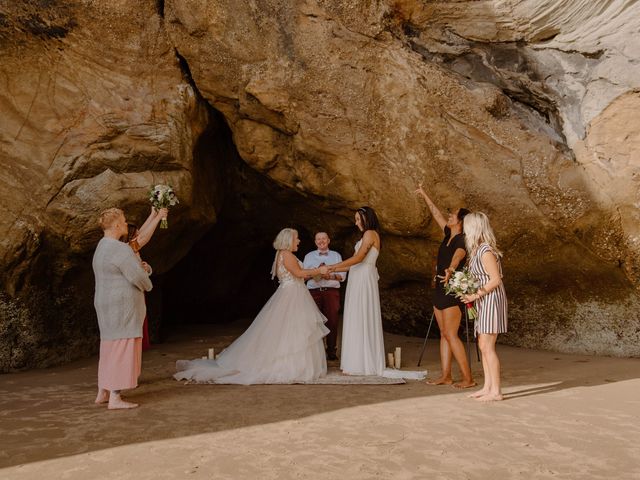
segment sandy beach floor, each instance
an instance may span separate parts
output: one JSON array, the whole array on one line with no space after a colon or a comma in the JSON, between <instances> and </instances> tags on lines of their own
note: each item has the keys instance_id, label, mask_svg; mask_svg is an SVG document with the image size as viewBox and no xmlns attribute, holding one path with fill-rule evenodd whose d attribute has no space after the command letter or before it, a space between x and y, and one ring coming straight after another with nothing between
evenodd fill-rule
<instances>
[{"instance_id":1,"label":"sandy beach floor","mask_svg":"<svg viewBox=\"0 0 640 480\"><path fill-rule=\"evenodd\" d=\"M142 406L131 411L111 411L93 404L96 391L97 358L79 361L63 367L0 376L0 479L318 479L640 479L640 360L569 355L499 346L506 398L502 403L482 404L465 397L469 392L446 386L434 387L413 380L403 385L300 385L274 386L186 385L171 378L175 360L206 355L207 348L214 345L218 351L233 339L243 326L196 328L145 353L140 387L126 397ZM415 368L422 339L386 335L387 350L403 346L404 368ZM438 370L437 341L430 341L423 365L433 376ZM480 382L481 366L474 358L473 369Z\"/></svg>"}]
</instances>

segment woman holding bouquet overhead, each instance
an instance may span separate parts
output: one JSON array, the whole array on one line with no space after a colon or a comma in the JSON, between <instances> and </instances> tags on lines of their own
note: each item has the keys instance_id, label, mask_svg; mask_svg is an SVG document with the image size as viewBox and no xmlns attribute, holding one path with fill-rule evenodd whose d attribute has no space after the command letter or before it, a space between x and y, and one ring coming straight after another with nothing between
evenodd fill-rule
<instances>
[{"instance_id":1,"label":"woman holding bouquet overhead","mask_svg":"<svg viewBox=\"0 0 640 480\"><path fill-rule=\"evenodd\" d=\"M440 377L426 382L435 385L452 385L451 362L453 356L459 366L463 380L453 385L458 388L468 388L476 385L473 379L463 344L458 335L462 313L460 300L453 294L446 294L445 286L451 275L457 270L461 270L464 265L466 254L463 230L463 220L469 212L465 207L449 213L447 220L442 214L424 190L421 183L415 193L423 197L432 215L444 233L444 238L438 250L435 285L433 296L434 313L441 333L440 348L440 355L442 372Z\"/></svg>"},{"instance_id":2,"label":"woman holding bouquet overhead","mask_svg":"<svg viewBox=\"0 0 640 480\"><path fill-rule=\"evenodd\" d=\"M151 268L146 262L142 261L140 254L140 249L148 243L162 219L167 219L168 210L165 208L157 210L152 206L150 215L139 230L135 224L128 223L128 234L120 239L131 247L145 269L151 270ZM145 315L143 326L142 349L144 351L148 350L151 346L148 328L148 316Z\"/></svg>"},{"instance_id":3,"label":"woman holding bouquet overhead","mask_svg":"<svg viewBox=\"0 0 640 480\"><path fill-rule=\"evenodd\" d=\"M501 258L502 254L497 248L494 234L486 214L480 212L468 214L464 219L465 242L469 258L469 271L479 279L480 286L477 293L462 297L465 303L474 302L478 313L475 325L475 330L478 337L478 342L482 355L482 362L485 380L483 388L470 396L480 401L498 401L502 399L500 380L500 365L495 346L498 334L507 332L507 300L502 278Z\"/></svg>"}]
</instances>

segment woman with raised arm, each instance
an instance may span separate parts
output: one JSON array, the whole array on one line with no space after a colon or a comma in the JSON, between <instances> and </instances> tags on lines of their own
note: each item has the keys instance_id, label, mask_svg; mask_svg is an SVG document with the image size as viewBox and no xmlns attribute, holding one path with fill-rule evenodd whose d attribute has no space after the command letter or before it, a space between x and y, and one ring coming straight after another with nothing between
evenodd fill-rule
<instances>
[{"instance_id":1,"label":"woman with raised arm","mask_svg":"<svg viewBox=\"0 0 640 480\"><path fill-rule=\"evenodd\" d=\"M189 380L199 383L244 384L283 384L309 382L325 375L327 369L323 338L330 332L325 325L326 319L318 309L304 282L305 277L328 274L327 266L313 269L303 269L293 252L297 251L300 241L296 229L285 228L278 235L273 244L276 254L272 269L272 277L277 275L280 283L278 288L259 313L248 329L214 360L177 361L178 372L174 377L179 380Z\"/></svg>"},{"instance_id":2,"label":"woman with raised arm","mask_svg":"<svg viewBox=\"0 0 640 480\"><path fill-rule=\"evenodd\" d=\"M153 206L149 215L140 229L134 223L127 223L127 235L120 239L131 247L143 266L147 271L151 272L151 268L146 262L142 261L140 254L140 249L147 244L153 235L162 219L167 218L168 213L168 209L164 208L156 210ZM142 351L145 351L151 348L150 336L148 326L148 315L145 315L143 326Z\"/></svg>"},{"instance_id":3,"label":"woman with raised arm","mask_svg":"<svg viewBox=\"0 0 640 480\"><path fill-rule=\"evenodd\" d=\"M464 266L466 254L463 227L463 220L469 212L465 207L449 213L447 220L442 214L420 184L416 193L423 197L432 215L444 233L444 238L438 250L435 284L432 298L435 317L441 334L440 345L441 374L439 378L427 381L428 385L449 385L453 384L451 369L452 355L458 364L462 375L462 381L453 385L459 388L468 388L476 385L473 379L463 344L458 335L458 331L461 320L463 304L453 294L448 295L445 290L445 286L452 274L457 270L461 270Z\"/></svg>"},{"instance_id":4,"label":"woman with raised arm","mask_svg":"<svg viewBox=\"0 0 640 480\"><path fill-rule=\"evenodd\" d=\"M487 215L481 212L471 213L464 218L464 224L466 248L469 256L469 271L479 279L481 286L476 293L462 298L465 303L475 302L478 314L475 323L475 331L478 336L478 343L482 356L482 363L484 374L484 384L483 388L469 396L480 401L498 401L503 399L500 381L500 364L495 347L498 334L507 332L507 299L502 279L501 254L496 245L496 240Z\"/></svg>"},{"instance_id":5,"label":"woman with raised arm","mask_svg":"<svg viewBox=\"0 0 640 480\"><path fill-rule=\"evenodd\" d=\"M143 224L139 229L134 224L129 224L130 226L128 234L129 237L127 241L136 253L148 243L155 232L161 220L167 218L168 214L168 208L155 209L153 206L149 215Z\"/></svg>"}]
</instances>

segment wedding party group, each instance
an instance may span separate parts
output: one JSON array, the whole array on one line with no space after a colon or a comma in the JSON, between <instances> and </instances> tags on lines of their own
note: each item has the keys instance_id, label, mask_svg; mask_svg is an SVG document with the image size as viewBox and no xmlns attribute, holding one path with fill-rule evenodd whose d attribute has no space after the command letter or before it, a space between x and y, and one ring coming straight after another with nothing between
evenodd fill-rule
<instances>
[{"instance_id":1,"label":"wedding party group","mask_svg":"<svg viewBox=\"0 0 640 480\"><path fill-rule=\"evenodd\" d=\"M245 332L215 358L177 361L175 379L198 383L238 384L242 385L312 383L327 374L327 361L338 361L343 375L388 377L422 380L426 372L387 368L376 263L382 249L379 220L373 208L365 206L354 211L354 223L361 235L350 258L343 260L339 253L329 249L330 238L327 232L316 232L315 247L301 262L296 255L300 242L298 232L292 228L283 228L272 243L275 253L271 274L280 284ZM433 293L433 309L441 333L440 354L442 373L437 379L426 380L428 384L469 388L476 385L458 332L463 309L472 306L476 310L475 329L482 358L484 386L469 396L481 401L501 400L500 365L495 348L497 335L507 330L507 302L502 280L501 255L487 215L460 208L445 217L420 185L415 192L422 196L444 236L438 252ZM97 404L106 403L109 409L127 409L139 406L122 398L121 391L137 387L146 332L145 292L151 291L151 267L141 259L139 251L150 239L159 224L166 229L168 207L178 202L172 189L156 185L151 214L140 229L128 224L123 210L111 207L100 214L99 223L103 233L93 258L95 281L95 305L100 333ZM462 271L475 281L461 288L451 289L452 278ZM453 358L458 363L463 379L454 384L451 368ZM340 288L346 280L341 329L339 333Z\"/></svg>"}]
</instances>

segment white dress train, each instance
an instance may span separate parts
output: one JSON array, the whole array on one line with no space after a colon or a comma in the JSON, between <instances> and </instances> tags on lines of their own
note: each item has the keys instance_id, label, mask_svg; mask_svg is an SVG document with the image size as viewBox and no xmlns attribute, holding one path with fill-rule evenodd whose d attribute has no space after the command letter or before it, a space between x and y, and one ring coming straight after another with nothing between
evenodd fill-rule
<instances>
[{"instance_id":1,"label":"white dress train","mask_svg":"<svg viewBox=\"0 0 640 480\"><path fill-rule=\"evenodd\" d=\"M355 265L350 268L344 303L340 369L345 373L352 375L374 375L395 378L422 379L426 376L426 371L405 371L385 368L385 352L378 283L379 277L376 265L379 252L373 245L361 263ZM355 245L355 252L359 250L362 240Z\"/></svg>"},{"instance_id":2,"label":"white dress train","mask_svg":"<svg viewBox=\"0 0 640 480\"><path fill-rule=\"evenodd\" d=\"M276 291L265 305L247 330L219 355L216 360L200 359L188 361L182 360L175 363L178 371L174 376L177 380L188 380L198 383L239 384L289 384L313 381L326 374L327 367L323 339L329 332L325 325L326 319L318 309L303 280L294 276L285 268L282 253L277 253L275 268L280 284Z\"/></svg>"}]
</instances>

